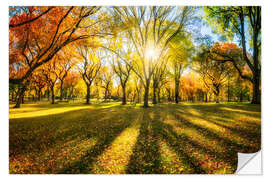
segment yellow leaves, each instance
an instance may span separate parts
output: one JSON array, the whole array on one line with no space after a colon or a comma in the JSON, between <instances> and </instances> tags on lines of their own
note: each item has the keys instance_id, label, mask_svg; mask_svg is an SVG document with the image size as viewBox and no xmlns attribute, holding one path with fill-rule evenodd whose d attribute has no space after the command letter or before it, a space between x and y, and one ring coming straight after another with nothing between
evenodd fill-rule
<instances>
[{"instance_id":1,"label":"yellow leaves","mask_svg":"<svg viewBox=\"0 0 270 180\"><path fill-rule=\"evenodd\" d=\"M94 173L101 174L121 174L125 173L125 169L129 162L129 159L133 152L133 148L137 140L138 134L139 136L139 131L140 125L135 122L132 126L128 128L123 131L114 141L108 149L99 157L98 156L97 162L94 166Z\"/></svg>"},{"instance_id":2,"label":"yellow leaves","mask_svg":"<svg viewBox=\"0 0 270 180\"><path fill-rule=\"evenodd\" d=\"M137 108L133 106L122 106L118 103L101 103L86 106L70 104L42 105L24 104L21 109L10 109L10 114L20 115L33 113L33 116L20 119L10 119L10 129L9 140L10 148L9 161L10 173L104 173L111 174L134 173L155 173L178 174L204 173L223 174L233 173L236 169L237 151L248 152L254 151L260 148L260 106L224 104L217 105L213 104L164 104L147 109ZM47 116L38 116L38 113L49 112L58 112ZM137 118L140 114L144 114L143 118ZM90 107L84 110L80 107ZM68 109L71 111L63 111Z\"/></svg>"}]
</instances>

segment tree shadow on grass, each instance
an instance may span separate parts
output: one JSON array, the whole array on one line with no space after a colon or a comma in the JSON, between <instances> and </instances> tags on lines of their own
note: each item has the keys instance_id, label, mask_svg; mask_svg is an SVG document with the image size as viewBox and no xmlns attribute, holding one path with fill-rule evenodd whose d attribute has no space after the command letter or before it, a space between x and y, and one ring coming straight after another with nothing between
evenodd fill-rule
<instances>
[{"instance_id":1,"label":"tree shadow on grass","mask_svg":"<svg viewBox=\"0 0 270 180\"><path fill-rule=\"evenodd\" d=\"M190 156L187 152L186 145L189 144L195 147L200 148L204 148L190 140L187 136L180 136L174 131L172 126L168 124L164 123L165 117L167 116L164 116L164 112L156 111L154 120L155 119L154 123L156 127L160 127L156 129L161 139L162 139L177 153L179 158L184 164L187 169L189 169L188 172L190 175L191 173L198 174L205 174L206 172L200 165L198 161L199 160L194 157ZM185 173L187 172L182 172Z\"/></svg>"},{"instance_id":2,"label":"tree shadow on grass","mask_svg":"<svg viewBox=\"0 0 270 180\"><path fill-rule=\"evenodd\" d=\"M158 144L159 141L163 141L167 143L177 154L179 158L184 164L186 171L181 173L207 174L207 171L201 167L200 161L195 157L188 155L187 143L195 148L204 150L204 152L211 151L207 148L202 146L191 140L186 136L181 136L177 135L172 126L163 122L166 118L166 111L162 111L160 108L153 110L144 110L144 117L142 121L140 132L137 142L133 150L133 154L131 158L126 172L130 174L161 174L168 173L161 166L161 159L160 148Z\"/></svg>"},{"instance_id":3,"label":"tree shadow on grass","mask_svg":"<svg viewBox=\"0 0 270 180\"><path fill-rule=\"evenodd\" d=\"M135 114L132 109L126 110L126 108L107 108L109 109L89 110L78 110L66 113L48 116L48 117L13 120L10 127L9 149L10 149L9 155L11 159L14 157L27 155L28 158L33 160L37 167L38 168L40 161L44 161L44 159L40 159L41 155L50 150L57 154L60 148L70 141L77 140L73 146L82 141L94 138L97 139L97 143L87 152L85 156L71 164L69 166L59 170L59 173L91 173L91 166L89 169L89 164L91 164L97 156L103 152L120 133L132 123L132 115ZM40 171L34 167L22 170L25 173L37 173ZM46 173L53 173L58 172L56 167L52 168L46 167ZM54 156L50 156L46 161L50 161L53 160Z\"/></svg>"},{"instance_id":4,"label":"tree shadow on grass","mask_svg":"<svg viewBox=\"0 0 270 180\"><path fill-rule=\"evenodd\" d=\"M133 153L131 157L128 165L126 171L126 173L131 174L162 174L164 173L161 167L160 157L161 159L161 157L158 144L158 139L159 135L157 134L157 130L155 130L159 127L156 127L154 121L156 121L156 119L152 117L153 113L153 109L148 108L150 109L142 109L143 117L141 120L141 125L139 135L136 143L133 149Z\"/></svg>"},{"instance_id":5,"label":"tree shadow on grass","mask_svg":"<svg viewBox=\"0 0 270 180\"><path fill-rule=\"evenodd\" d=\"M233 112L228 109L228 110L217 108L212 111L208 111L202 108L194 107L201 115L200 116L192 114L187 111L181 111L178 115L184 114L196 118L201 119L205 121L216 125L224 129L229 130L225 133L231 134L232 132L235 136L236 134L235 138L244 139L250 142L250 144L246 144L234 142L230 139L228 140L233 142L231 144L236 147L236 151L244 153L253 153L259 151L261 148L261 124L258 122L248 120L247 118L251 116L250 113L254 115L251 117L260 118L260 114L254 114L254 111L248 112ZM247 111L254 106L248 106L249 108L242 106L235 106L234 109L237 110L245 109ZM231 108L231 106L225 105L220 105L223 107L227 107ZM246 115L243 117L237 117L240 115Z\"/></svg>"},{"instance_id":6,"label":"tree shadow on grass","mask_svg":"<svg viewBox=\"0 0 270 180\"><path fill-rule=\"evenodd\" d=\"M101 127L96 129L95 137L97 138L97 143L84 154L80 159L73 162L68 166L58 171L59 174L87 174L94 173L93 168L94 170L94 162L96 162L98 157L105 151L122 132L131 125L133 121L133 117L127 117L127 112L123 112L114 117L110 116L107 118L107 123L110 124L110 127ZM124 121L116 123L115 124L114 120L118 119L117 120L121 119ZM133 114L134 116L134 112L132 110Z\"/></svg>"}]
</instances>

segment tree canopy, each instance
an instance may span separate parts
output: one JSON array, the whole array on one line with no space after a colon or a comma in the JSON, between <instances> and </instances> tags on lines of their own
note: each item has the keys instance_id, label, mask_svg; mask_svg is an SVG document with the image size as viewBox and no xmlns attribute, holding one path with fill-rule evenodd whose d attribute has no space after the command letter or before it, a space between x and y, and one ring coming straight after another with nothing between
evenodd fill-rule
<instances>
[{"instance_id":1,"label":"tree canopy","mask_svg":"<svg viewBox=\"0 0 270 180\"><path fill-rule=\"evenodd\" d=\"M148 107L150 99L153 104L170 101L177 103L184 101L216 101L250 101L256 104L260 103L261 85L261 7L251 7L231 6L225 7L133 6L103 7L97 6L65 7L12 6L9 10L9 66L10 100L16 102L15 107L19 107L26 97L38 100L46 97L54 103L59 97L60 101L71 98L85 98L88 105L91 99L109 101L122 101L123 106L128 103L140 103L143 98L143 107ZM199 34L207 28L212 31L211 36L207 34L201 35ZM219 37L220 41L214 40L213 36Z\"/></svg>"}]
</instances>

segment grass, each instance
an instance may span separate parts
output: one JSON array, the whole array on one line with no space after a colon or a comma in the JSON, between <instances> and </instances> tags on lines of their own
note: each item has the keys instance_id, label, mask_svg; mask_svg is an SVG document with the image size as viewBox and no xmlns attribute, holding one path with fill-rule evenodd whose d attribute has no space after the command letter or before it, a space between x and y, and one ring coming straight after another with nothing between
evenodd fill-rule
<instances>
[{"instance_id":1,"label":"grass","mask_svg":"<svg viewBox=\"0 0 270 180\"><path fill-rule=\"evenodd\" d=\"M248 153L257 152L261 147L261 106L255 105L234 103L226 104L160 104L145 109L138 106L130 105L123 106L118 103L99 103L90 105L61 103L53 105L47 104L25 104L19 109L10 109L9 132L9 170L11 174L23 173L30 174L37 174L41 173L54 174L58 173L63 174L69 173L120 174L189 174L198 173L202 174L209 173L221 174L234 173L237 167L237 152Z\"/></svg>"}]
</instances>

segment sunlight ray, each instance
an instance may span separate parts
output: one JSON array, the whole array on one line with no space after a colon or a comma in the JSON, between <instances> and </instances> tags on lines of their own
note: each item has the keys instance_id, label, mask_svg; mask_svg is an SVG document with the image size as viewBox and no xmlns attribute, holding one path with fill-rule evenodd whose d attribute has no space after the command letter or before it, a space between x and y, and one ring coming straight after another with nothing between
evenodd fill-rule
<instances>
[{"instance_id":1,"label":"sunlight ray","mask_svg":"<svg viewBox=\"0 0 270 180\"><path fill-rule=\"evenodd\" d=\"M105 152L99 156L93 166L93 173L104 174L121 174L125 173L125 169L129 162L130 156L132 155L133 151L133 147L134 147L137 140L137 138L139 134L140 125L136 122L129 127L124 130L113 142L110 147L105 150Z\"/></svg>"}]
</instances>

